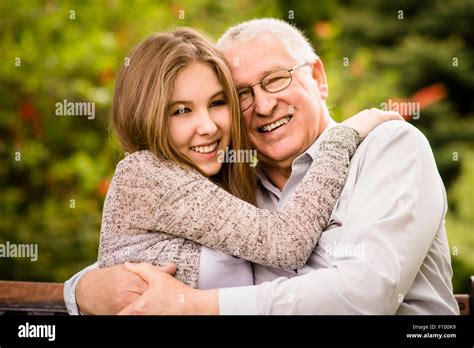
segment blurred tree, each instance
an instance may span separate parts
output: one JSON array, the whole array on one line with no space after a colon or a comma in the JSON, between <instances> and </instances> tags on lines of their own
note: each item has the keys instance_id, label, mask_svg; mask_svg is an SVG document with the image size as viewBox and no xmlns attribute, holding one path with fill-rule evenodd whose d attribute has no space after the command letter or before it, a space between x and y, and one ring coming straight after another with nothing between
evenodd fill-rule
<instances>
[{"instance_id":1,"label":"blurred tree","mask_svg":"<svg viewBox=\"0 0 474 348\"><path fill-rule=\"evenodd\" d=\"M473 72L474 34L471 28L474 21L473 2L468 0L414 2L407 0L390 2L377 0L366 3L353 0L290 1L280 0L257 2L249 0L219 1L206 0L154 1L143 0L132 2L113 0L79 2L46 0L20 1L7 0L0 2L0 137L0 198L0 243L39 243L38 262L13 258L0 260L0 279L62 281L96 259L103 200L116 163L124 156L116 141L108 135L107 124L115 76L131 47L153 32L176 26L191 26L208 32L217 39L228 26L256 17L280 17L305 30L324 62L330 86L329 106L335 119L341 120L367 107L379 107L386 99L416 101L422 106L420 118L409 120L429 138L442 176L449 192L450 208L447 223L451 247L459 247L453 258L456 291L463 291L464 279L474 272L473 260L472 219L473 158L471 154L474 140L473 103L474 76ZM95 118L55 116L55 104L64 100L95 103Z\"/></svg>"},{"instance_id":2,"label":"blurred tree","mask_svg":"<svg viewBox=\"0 0 474 348\"><path fill-rule=\"evenodd\" d=\"M124 156L116 141L109 137L107 125L116 73L133 46L154 32L177 26L190 26L209 32L218 38L235 20L235 14L239 12L239 18L247 19L264 15L276 16L276 2L252 5L246 0L219 2L204 0L162 1L141 1L133 2L113 0L101 1L19 1L8 0L0 2L0 61L0 156L2 163L0 167L0 213L0 243L34 243L39 245L39 256L36 262L18 258L5 258L0 260L0 279L63 281L80 269L96 260L103 201L116 164ZM64 102L86 102L95 104L95 116L90 119L86 117L57 116L55 104Z\"/></svg>"}]
</instances>

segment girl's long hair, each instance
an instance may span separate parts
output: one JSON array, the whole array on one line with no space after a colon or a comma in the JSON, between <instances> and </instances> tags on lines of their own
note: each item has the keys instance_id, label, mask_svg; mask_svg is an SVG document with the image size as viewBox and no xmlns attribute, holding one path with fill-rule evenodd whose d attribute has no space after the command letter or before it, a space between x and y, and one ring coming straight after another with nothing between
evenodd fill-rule
<instances>
[{"instance_id":1,"label":"girl's long hair","mask_svg":"<svg viewBox=\"0 0 474 348\"><path fill-rule=\"evenodd\" d=\"M224 57L203 34L188 28L179 28L173 30L152 35L132 50L121 69L117 78L114 95L111 124L119 141L125 150L130 153L140 150L150 150L160 158L177 163L182 166L195 169L202 173L193 161L176 150L170 140L168 123L170 115L170 102L176 77L186 67L195 62L206 64L214 70L225 92L231 115L231 139L230 150L251 150L251 144L240 116L239 104L230 69ZM255 193L255 173L248 163L223 163L220 172L210 178L217 184L232 194L252 204L256 204Z\"/></svg>"}]
</instances>

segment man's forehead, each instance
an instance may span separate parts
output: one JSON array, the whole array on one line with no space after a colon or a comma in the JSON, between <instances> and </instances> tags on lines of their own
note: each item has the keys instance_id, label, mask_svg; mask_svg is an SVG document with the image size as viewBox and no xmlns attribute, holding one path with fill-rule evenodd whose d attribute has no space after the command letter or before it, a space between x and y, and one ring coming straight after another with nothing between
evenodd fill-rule
<instances>
[{"instance_id":1,"label":"man's forehead","mask_svg":"<svg viewBox=\"0 0 474 348\"><path fill-rule=\"evenodd\" d=\"M225 56L231 67L236 84L243 83L248 83L248 79L261 78L271 72L283 68L287 68L295 64L294 58L290 55L285 47L278 38L267 34L261 37L238 43L224 53Z\"/></svg>"}]
</instances>

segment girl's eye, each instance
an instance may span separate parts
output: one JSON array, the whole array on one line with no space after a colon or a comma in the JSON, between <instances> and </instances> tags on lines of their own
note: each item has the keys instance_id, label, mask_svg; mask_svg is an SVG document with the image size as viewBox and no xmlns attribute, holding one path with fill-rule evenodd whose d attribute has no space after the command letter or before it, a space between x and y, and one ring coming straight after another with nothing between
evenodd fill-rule
<instances>
[{"instance_id":1,"label":"girl's eye","mask_svg":"<svg viewBox=\"0 0 474 348\"><path fill-rule=\"evenodd\" d=\"M175 115L179 115L187 113L191 111L189 108L182 106L183 107L179 107L172 115L174 116Z\"/></svg>"},{"instance_id":2,"label":"girl's eye","mask_svg":"<svg viewBox=\"0 0 474 348\"><path fill-rule=\"evenodd\" d=\"M226 104L226 101L224 99L221 99L213 101L210 105L210 107L214 107L224 105Z\"/></svg>"}]
</instances>

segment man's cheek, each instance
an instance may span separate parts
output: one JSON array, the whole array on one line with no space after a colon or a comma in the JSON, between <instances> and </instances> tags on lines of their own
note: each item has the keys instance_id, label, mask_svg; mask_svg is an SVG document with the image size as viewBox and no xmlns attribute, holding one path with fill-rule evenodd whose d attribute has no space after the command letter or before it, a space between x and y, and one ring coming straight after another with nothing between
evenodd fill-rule
<instances>
[{"instance_id":1,"label":"man's cheek","mask_svg":"<svg viewBox=\"0 0 474 348\"><path fill-rule=\"evenodd\" d=\"M251 128L251 123L252 117L250 113L247 112L243 114L243 120L244 126L248 132Z\"/></svg>"}]
</instances>

